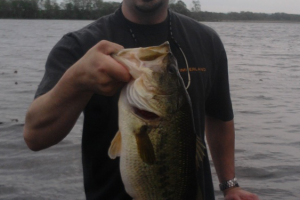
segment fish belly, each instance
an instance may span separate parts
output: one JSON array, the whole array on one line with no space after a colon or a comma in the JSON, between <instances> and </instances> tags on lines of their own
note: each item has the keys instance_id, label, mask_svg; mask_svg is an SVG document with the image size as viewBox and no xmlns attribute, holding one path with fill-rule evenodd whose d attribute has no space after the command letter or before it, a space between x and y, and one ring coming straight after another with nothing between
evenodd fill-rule
<instances>
[{"instance_id":1,"label":"fish belly","mask_svg":"<svg viewBox=\"0 0 300 200\"><path fill-rule=\"evenodd\" d=\"M148 124L142 120L138 118L128 110L126 106L120 106L119 114L120 124L120 130L122 137L122 149L120 159L120 167L122 179L127 192L133 199L140 200L187 200L196 199L197 187L195 168L195 139L192 127L187 126L191 119L186 116L172 117L172 120L168 120L162 121L155 125ZM156 161L152 164L147 164L141 159L137 149L136 137L132 133L136 130L145 125L150 127L149 137L153 145Z\"/></svg>"}]
</instances>

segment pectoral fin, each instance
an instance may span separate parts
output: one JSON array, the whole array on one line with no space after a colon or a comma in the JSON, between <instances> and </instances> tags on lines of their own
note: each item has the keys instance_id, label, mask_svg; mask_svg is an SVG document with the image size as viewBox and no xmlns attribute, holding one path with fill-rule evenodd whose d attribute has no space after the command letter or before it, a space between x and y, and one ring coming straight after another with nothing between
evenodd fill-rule
<instances>
[{"instance_id":1,"label":"pectoral fin","mask_svg":"<svg viewBox=\"0 0 300 200\"><path fill-rule=\"evenodd\" d=\"M111 159L115 159L116 157L120 156L121 150L121 144L122 138L121 140L121 135L120 131L118 131L112 141L109 149L108 154Z\"/></svg>"},{"instance_id":2,"label":"pectoral fin","mask_svg":"<svg viewBox=\"0 0 300 200\"><path fill-rule=\"evenodd\" d=\"M149 137L147 129L149 128L145 125L144 127L143 125L135 135L137 144L138 152L140 156L143 161L144 162L150 165L154 164L156 159L155 156L153 145Z\"/></svg>"}]
</instances>

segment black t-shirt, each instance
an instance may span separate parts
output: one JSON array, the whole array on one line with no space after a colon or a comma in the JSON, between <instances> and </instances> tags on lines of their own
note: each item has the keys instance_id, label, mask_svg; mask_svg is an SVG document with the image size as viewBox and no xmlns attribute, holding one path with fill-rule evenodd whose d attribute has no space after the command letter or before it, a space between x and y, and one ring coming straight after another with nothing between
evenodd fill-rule
<instances>
[{"instance_id":1,"label":"black t-shirt","mask_svg":"<svg viewBox=\"0 0 300 200\"><path fill-rule=\"evenodd\" d=\"M173 35L175 39L181 47L188 61L190 69L191 81L191 85L188 90L192 102L195 126L197 133L204 139L204 126L205 114L226 121L233 120L233 114L229 91L227 59L225 51L219 36L210 28L198 22L174 12L170 11ZM47 92L53 88L65 71L84 55L88 50L101 40L106 40L120 44L126 48L130 48L140 46L148 46L159 45L168 40L171 44L172 51L178 61L179 68L185 83L187 83L187 75L186 64L183 56L173 41L169 36L169 21L167 20L159 24L147 26L135 24L130 22L125 19L120 8L115 13L101 18L89 25L78 31L66 34L55 46L50 53L47 61L45 74L40 84L36 93L37 97ZM117 104L119 93L111 97L103 96L95 94L84 109L84 121L82 141L82 157L84 180L84 186L87 199L120 200L132 199L126 193L121 178L119 168L119 160L111 160L108 156L108 149L113 138L118 129L118 109ZM204 176L205 182L203 190L206 200L214 200L214 194L208 157L208 154L204 160ZM131 37L133 33L136 37Z\"/></svg>"}]
</instances>

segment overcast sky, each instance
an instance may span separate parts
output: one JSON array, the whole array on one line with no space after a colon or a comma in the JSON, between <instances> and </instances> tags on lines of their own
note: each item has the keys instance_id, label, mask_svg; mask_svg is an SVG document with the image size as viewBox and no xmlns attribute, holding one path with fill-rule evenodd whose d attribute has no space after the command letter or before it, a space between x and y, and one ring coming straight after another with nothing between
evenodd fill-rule
<instances>
[{"instance_id":1,"label":"overcast sky","mask_svg":"<svg viewBox=\"0 0 300 200\"><path fill-rule=\"evenodd\" d=\"M300 0L200 0L201 8L202 11L221 12L238 12L242 11L259 12L268 13L283 12L291 14L300 14ZM192 7L192 1L194 0L183 0L186 4L188 8ZM123 0L103 0L106 1L115 1L120 2Z\"/></svg>"}]
</instances>

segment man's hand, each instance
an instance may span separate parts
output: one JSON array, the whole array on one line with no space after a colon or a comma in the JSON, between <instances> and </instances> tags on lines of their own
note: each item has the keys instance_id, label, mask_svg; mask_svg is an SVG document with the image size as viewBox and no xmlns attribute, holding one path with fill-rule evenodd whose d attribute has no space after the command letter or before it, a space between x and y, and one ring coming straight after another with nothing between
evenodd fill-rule
<instances>
[{"instance_id":1,"label":"man's hand","mask_svg":"<svg viewBox=\"0 0 300 200\"><path fill-rule=\"evenodd\" d=\"M244 190L239 187L233 187L235 188L230 188L224 191L224 199L227 200L259 200L258 196L255 194L248 192Z\"/></svg>"},{"instance_id":2,"label":"man's hand","mask_svg":"<svg viewBox=\"0 0 300 200\"><path fill-rule=\"evenodd\" d=\"M109 55L123 49L123 47L115 43L103 40L98 43L93 47L76 63L68 70L72 77L74 77L74 86L80 90L85 91L91 91L91 92L109 96L113 95L124 83L129 81L131 77L127 69L122 65L115 60Z\"/></svg>"},{"instance_id":3,"label":"man's hand","mask_svg":"<svg viewBox=\"0 0 300 200\"><path fill-rule=\"evenodd\" d=\"M123 49L123 47L114 43L106 41L101 41L93 47L78 61L67 70L55 86L47 93L35 99L29 108L26 117L24 129L24 138L29 148L35 151L47 148L60 142L70 131L73 127L80 114L94 93L96 93L108 96L115 94L121 86L130 80L131 76L126 68L111 57L111 54Z\"/></svg>"}]
</instances>

